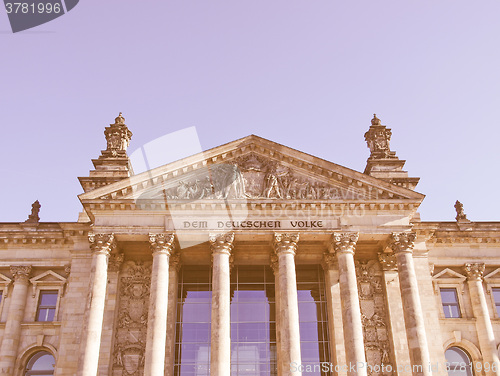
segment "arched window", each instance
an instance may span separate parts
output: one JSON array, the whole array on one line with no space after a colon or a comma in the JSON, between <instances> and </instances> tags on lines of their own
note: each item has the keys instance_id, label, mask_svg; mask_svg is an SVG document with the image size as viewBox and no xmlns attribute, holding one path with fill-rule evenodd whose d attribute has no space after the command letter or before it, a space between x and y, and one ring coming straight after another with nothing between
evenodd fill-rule
<instances>
[{"instance_id":1,"label":"arched window","mask_svg":"<svg viewBox=\"0 0 500 376\"><path fill-rule=\"evenodd\" d=\"M470 356L462 349L458 347L451 347L445 351L445 356L447 363L448 376L473 376Z\"/></svg>"},{"instance_id":2,"label":"arched window","mask_svg":"<svg viewBox=\"0 0 500 376\"><path fill-rule=\"evenodd\" d=\"M53 355L46 351L41 351L32 356L28 362L25 375L28 376L34 375L41 376L50 376L54 374L55 359Z\"/></svg>"}]
</instances>

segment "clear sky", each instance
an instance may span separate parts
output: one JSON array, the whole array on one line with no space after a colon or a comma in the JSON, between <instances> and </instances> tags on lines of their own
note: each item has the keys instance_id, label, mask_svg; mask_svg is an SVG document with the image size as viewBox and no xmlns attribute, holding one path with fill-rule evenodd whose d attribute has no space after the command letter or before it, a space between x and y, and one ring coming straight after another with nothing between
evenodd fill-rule
<instances>
[{"instance_id":1,"label":"clear sky","mask_svg":"<svg viewBox=\"0 0 500 376\"><path fill-rule=\"evenodd\" d=\"M25 221L36 198L42 203L41 221L75 221L81 208L77 196L82 191L76 176L88 176L92 161L105 146L103 130L122 111L133 136L129 151L168 133L195 126L204 150L251 134L255 134L362 172L369 154L363 137L374 112L393 132L391 146L406 163L410 176L422 177L416 190L427 195L420 209L422 220L455 220L454 201L460 199L470 220L500 220L499 186L500 90L500 1L386 0L264 0L177 0L173 1L83 0L70 13L47 24L25 32L11 34L5 9L0 11L0 176L0 221Z\"/></svg>"}]
</instances>

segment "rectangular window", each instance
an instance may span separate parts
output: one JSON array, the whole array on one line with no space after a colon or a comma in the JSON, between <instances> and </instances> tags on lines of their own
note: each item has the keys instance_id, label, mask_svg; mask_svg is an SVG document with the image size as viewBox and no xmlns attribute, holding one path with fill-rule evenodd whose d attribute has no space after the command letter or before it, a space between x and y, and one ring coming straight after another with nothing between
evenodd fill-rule
<instances>
[{"instance_id":1,"label":"rectangular window","mask_svg":"<svg viewBox=\"0 0 500 376\"><path fill-rule=\"evenodd\" d=\"M493 288L492 291L495 304L495 306L498 317L500 317L500 288Z\"/></svg>"},{"instance_id":2,"label":"rectangular window","mask_svg":"<svg viewBox=\"0 0 500 376\"><path fill-rule=\"evenodd\" d=\"M0 305L2 303L3 293L3 291L0 291Z\"/></svg>"},{"instance_id":3,"label":"rectangular window","mask_svg":"<svg viewBox=\"0 0 500 376\"><path fill-rule=\"evenodd\" d=\"M211 268L203 266L183 266L180 273L178 287L177 319L176 328L175 363L174 375L179 376L191 375L202 376L209 376L210 372L211 312L212 293L211 288Z\"/></svg>"},{"instance_id":4,"label":"rectangular window","mask_svg":"<svg viewBox=\"0 0 500 376\"><path fill-rule=\"evenodd\" d=\"M327 316L327 309L325 289L324 273L319 265L298 265L296 270L299 316L299 324L301 347L302 366L313 371L306 374L321 376L329 376L330 372L326 369L322 369L321 364L330 364L329 338Z\"/></svg>"},{"instance_id":5,"label":"rectangular window","mask_svg":"<svg viewBox=\"0 0 500 376\"><path fill-rule=\"evenodd\" d=\"M441 288L440 291L443 308L444 314L446 318L460 318L461 316L457 292L455 288Z\"/></svg>"},{"instance_id":6,"label":"rectangular window","mask_svg":"<svg viewBox=\"0 0 500 376\"><path fill-rule=\"evenodd\" d=\"M44 290L40 291L38 307L37 312L36 321L45 322L49 322L54 321L58 296L58 291L54 290Z\"/></svg>"}]
</instances>

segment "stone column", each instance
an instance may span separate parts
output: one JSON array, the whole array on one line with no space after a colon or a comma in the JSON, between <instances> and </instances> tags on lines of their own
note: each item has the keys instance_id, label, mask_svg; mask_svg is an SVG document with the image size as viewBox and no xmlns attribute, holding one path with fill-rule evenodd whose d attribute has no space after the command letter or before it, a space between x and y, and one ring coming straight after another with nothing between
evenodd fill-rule
<instances>
[{"instance_id":1,"label":"stone column","mask_svg":"<svg viewBox=\"0 0 500 376\"><path fill-rule=\"evenodd\" d=\"M165 376L174 376L175 351L176 327L177 315L178 287L179 272L181 265L179 252L175 252L170 258L169 272L168 293L167 325L166 334L165 361Z\"/></svg>"},{"instance_id":2,"label":"stone column","mask_svg":"<svg viewBox=\"0 0 500 376\"><path fill-rule=\"evenodd\" d=\"M280 311L280 298L279 275L279 266L278 257L273 253L270 260L271 267L275 278L275 309L276 335L276 354L277 376L283 376L283 371L281 361L281 334Z\"/></svg>"},{"instance_id":3,"label":"stone column","mask_svg":"<svg viewBox=\"0 0 500 376\"><path fill-rule=\"evenodd\" d=\"M104 313L107 283L107 275L108 259L111 252L116 246L114 234L108 234L98 233L100 234L89 233L89 240L93 255L93 275L90 307L88 315L88 322L85 343L83 344L82 367L81 376L97 376L98 364Z\"/></svg>"},{"instance_id":4,"label":"stone column","mask_svg":"<svg viewBox=\"0 0 500 376\"><path fill-rule=\"evenodd\" d=\"M281 352L280 356L281 360L282 375L301 375L301 372L292 372L297 366L301 365L299 321L297 288L295 262L294 258L297 250L297 244L299 237L299 233L275 233L274 238L274 249L278 257L280 300L279 304L280 308L279 315L280 328Z\"/></svg>"},{"instance_id":5,"label":"stone column","mask_svg":"<svg viewBox=\"0 0 500 376\"><path fill-rule=\"evenodd\" d=\"M347 364L345 351L343 325L341 299L339 280L339 271L335 256L329 253L325 253L322 261L322 265L325 275L325 281L328 317L328 322L330 342L330 350L331 362L340 366ZM347 376L347 371L345 367L339 367L337 374L339 376Z\"/></svg>"},{"instance_id":6,"label":"stone column","mask_svg":"<svg viewBox=\"0 0 500 376\"><path fill-rule=\"evenodd\" d=\"M231 363L230 312L230 258L233 247L234 233L227 233L225 234L210 234L209 238L212 255L212 264L213 269L212 278L212 306L211 329L211 355L210 372L211 376L230 376L231 370Z\"/></svg>"},{"instance_id":7,"label":"stone column","mask_svg":"<svg viewBox=\"0 0 500 376\"><path fill-rule=\"evenodd\" d=\"M415 271L413 256L414 241L416 236L415 233L410 232L392 233L389 246L395 254L397 263L405 323L413 375L421 375L428 376L432 375L430 368L430 357L424 322L424 318L420 300L417 277Z\"/></svg>"},{"instance_id":8,"label":"stone column","mask_svg":"<svg viewBox=\"0 0 500 376\"><path fill-rule=\"evenodd\" d=\"M383 272L383 282L386 299L386 306L391 330L388 334L392 343L392 347L394 350L394 358L393 371L396 375L407 374L411 372L399 371L397 365L410 365L410 359L404 319L403 306L397 268L396 256L392 253L380 253L378 256Z\"/></svg>"},{"instance_id":9,"label":"stone column","mask_svg":"<svg viewBox=\"0 0 500 376\"><path fill-rule=\"evenodd\" d=\"M348 375L366 376L367 374L362 323L354 258L354 253L359 234L351 232L334 233L331 245L331 249L336 254L339 271L339 283L341 299L346 359L348 370Z\"/></svg>"},{"instance_id":10,"label":"stone column","mask_svg":"<svg viewBox=\"0 0 500 376\"><path fill-rule=\"evenodd\" d=\"M115 253L110 255L108 262L108 281L103 321L103 332L101 338L101 344L98 371L98 375L106 375L111 373L113 357L113 351L114 325L117 318L117 312L116 307L118 300L119 293L118 288L119 271L124 259L124 253Z\"/></svg>"},{"instance_id":11,"label":"stone column","mask_svg":"<svg viewBox=\"0 0 500 376\"><path fill-rule=\"evenodd\" d=\"M467 281L471 298L473 312L476 319L476 326L481 353L483 354L483 366L487 376L500 376L500 363L496 347L496 342L482 281L485 268L485 263L466 263L464 268L468 278ZM486 370L489 364L489 371Z\"/></svg>"},{"instance_id":12,"label":"stone column","mask_svg":"<svg viewBox=\"0 0 500 376\"><path fill-rule=\"evenodd\" d=\"M144 374L150 376L164 376L166 335L168 301L169 259L174 249L174 233L167 234L149 234L150 246L153 256L149 305L144 370Z\"/></svg>"},{"instance_id":13,"label":"stone column","mask_svg":"<svg viewBox=\"0 0 500 376\"><path fill-rule=\"evenodd\" d=\"M29 277L32 267L27 265L21 265L19 266L11 266L10 270L13 276L14 282L13 290L10 297L10 304L8 312L0 350L0 370L2 375L9 376L14 375L14 368L15 362L18 356L17 352L18 350L21 332L21 324L24 318L24 314L29 284Z\"/></svg>"}]
</instances>

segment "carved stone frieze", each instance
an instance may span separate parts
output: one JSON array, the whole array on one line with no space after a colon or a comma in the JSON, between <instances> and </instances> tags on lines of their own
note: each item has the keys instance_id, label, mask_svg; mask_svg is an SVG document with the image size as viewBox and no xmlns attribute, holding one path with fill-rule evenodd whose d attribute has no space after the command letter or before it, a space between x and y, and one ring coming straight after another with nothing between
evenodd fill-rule
<instances>
[{"instance_id":1,"label":"carved stone frieze","mask_svg":"<svg viewBox=\"0 0 500 376\"><path fill-rule=\"evenodd\" d=\"M140 199L192 200L213 199L269 199L314 200L345 199L355 199L366 198L366 193L354 187L334 185L319 181L299 172L293 170L277 161L259 155L255 153L250 153L225 163L214 164L183 176L182 180L177 180L170 183L165 183L162 190L151 192L145 192Z\"/></svg>"},{"instance_id":2,"label":"carved stone frieze","mask_svg":"<svg viewBox=\"0 0 500 376\"><path fill-rule=\"evenodd\" d=\"M145 346L147 330L148 313L151 278L151 262L127 261L123 267L120 276L120 293L118 318L115 329L115 342L113 352L113 374L119 374L123 376L142 376L144 367Z\"/></svg>"},{"instance_id":3,"label":"carved stone frieze","mask_svg":"<svg viewBox=\"0 0 500 376\"><path fill-rule=\"evenodd\" d=\"M372 366L384 364L386 366L391 365L391 354L388 331L388 317L386 311L385 296L382 285L382 272L379 263L375 260L367 261L356 261L356 270L362 318L366 360ZM381 376L382 372L377 372L377 367L369 368L367 373L372 376Z\"/></svg>"},{"instance_id":4,"label":"carved stone frieze","mask_svg":"<svg viewBox=\"0 0 500 376\"><path fill-rule=\"evenodd\" d=\"M483 263L467 263L464 265L464 269L469 280L482 280L485 269L485 264Z\"/></svg>"}]
</instances>

